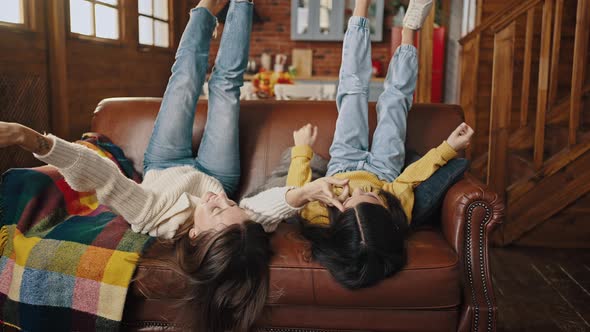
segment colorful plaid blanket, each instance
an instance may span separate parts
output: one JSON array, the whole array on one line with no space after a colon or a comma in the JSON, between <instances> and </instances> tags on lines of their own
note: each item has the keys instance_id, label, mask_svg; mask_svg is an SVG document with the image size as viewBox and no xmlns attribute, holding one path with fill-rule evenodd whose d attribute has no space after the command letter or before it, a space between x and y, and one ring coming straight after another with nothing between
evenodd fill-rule
<instances>
[{"instance_id":1,"label":"colorful plaid blanket","mask_svg":"<svg viewBox=\"0 0 590 332\"><path fill-rule=\"evenodd\" d=\"M139 257L151 242L150 237L132 232L126 221L98 203L94 193L80 193L72 190L54 167L45 166L33 169L15 169L7 171L2 177L0 188L0 245L3 250L0 259L0 320L3 324L27 331L66 331L117 330L122 317L126 294ZM136 181L141 180L119 148L98 134L85 134L79 144L83 144L116 162L126 175Z\"/></svg>"}]
</instances>

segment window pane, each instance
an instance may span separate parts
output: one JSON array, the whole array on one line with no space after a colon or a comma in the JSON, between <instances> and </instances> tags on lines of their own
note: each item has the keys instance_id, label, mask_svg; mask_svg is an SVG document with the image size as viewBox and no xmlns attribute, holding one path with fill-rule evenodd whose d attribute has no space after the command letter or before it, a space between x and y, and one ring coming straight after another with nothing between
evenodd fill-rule
<instances>
[{"instance_id":1,"label":"window pane","mask_svg":"<svg viewBox=\"0 0 590 332\"><path fill-rule=\"evenodd\" d=\"M93 30L94 22L92 14L92 5L90 2L82 0L70 0L70 26L71 32L87 35L93 35Z\"/></svg>"},{"instance_id":2,"label":"window pane","mask_svg":"<svg viewBox=\"0 0 590 332\"><path fill-rule=\"evenodd\" d=\"M20 24L24 23L22 3L22 0L2 0L0 3L0 21L12 23L18 23Z\"/></svg>"},{"instance_id":3,"label":"window pane","mask_svg":"<svg viewBox=\"0 0 590 332\"><path fill-rule=\"evenodd\" d=\"M112 5L117 5L118 1L119 0L98 0L96 1Z\"/></svg>"},{"instance_id":4,"label":"window pane","mask_svg":"<svg viewBox=\"0 0 590 332\"><path fill-rule=\"evenodd\" d=\"M155 45L157 46L164 47L168 47L169 45L169 35L168 24L159 21L155 21Z\"/></svg>"},{"instance_id":5,"label":"window pane","mask_svg":"<svg viewBox=\"0 0 590 332\"><path fill-rule=\"evenodd\" d=\"M152 8L152 0L139 0L138 5L138 10L140 14L142 14L151 16L153 15Z\"/></svg>"},{"instance_id":6,"label":"window pane","mask_svg":"<svg viewBox=\"0 0 590 332\"><path fill-rule=\"evenodd\" d=\"M140 16L139 19L139 43L141 44L148 45L152 45L154 44L153 39L153 19L142 16Z\"/></svg>"},{"instance_id":7,"label":"window pane","mask_svg":"<svg viewBox=\"0 0 590 332\"><path fill-rule=\"evenodd\" d=\"M157 19L158 18L165 20L168 20L168 0L154 0L154 15Z\"/></svg>"},{"instance_id":8,"label":"window pane","mask_svg":"<svg viewBox=\"0 0 590 332\"><path fill-rule=\"evenodd\" d=\"M107 6L101 5L96 4L95 10L96 20L96 36L98 37L112 39L118 39L119 37L118 10Z\"/></svg>"}]
</instances>

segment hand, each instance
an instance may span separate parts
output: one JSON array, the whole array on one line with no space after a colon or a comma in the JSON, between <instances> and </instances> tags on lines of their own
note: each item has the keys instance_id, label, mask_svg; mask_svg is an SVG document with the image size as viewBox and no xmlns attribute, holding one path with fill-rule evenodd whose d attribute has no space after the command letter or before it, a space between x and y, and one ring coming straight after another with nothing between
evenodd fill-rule
<instances>
[{"instance_id":1,"label":"hand","mask_svg":"<svg viewBox=\"0 0 590 332\"><path fill-rule=\"evenodd\" d=\"M0 148L2 148L17 145L28 151L42 155L48 153L53 146L53 140L41 134L30 128L17 123L0 122Z\"/></svg>"},{"instance_id":2,"label":"hand","mask_svg":"<svg viewBox=\"0 0 590 332\"><path fill-rule=\"evenodd\" d=\"M318 179L303 186L292 190L287 193L287 202L293 206L300 207L307 203L314 201L319 201L329 206L334 206L341 211L344 211L344 207L342 203L348 196L349 192L348 179L337 179L333 177L324 177ZM340 196L336 196L333 191L334 187L342 187L343 191Z\"/></svg>"},{"instance_id":3,"label":"hand","mask_svg":"<svg viewBox=\"0 0 590 332\"><path fill-rule=\"evenodd\" d=\"M0 148L10 147L10 146L22 144L24 139L23 126L17 123L13 123L3 122L0 121Z\"/></svg>"},{"instance_id":4,"label":"hand","mask_svg":"<svg viewBox=\"0 0 590 332\"><path fill-rule=\"evenodd\" d=\"M470 141L474 133L473 129L465 123L462 123L451 133L447 140L447 142L454 150L458 152L466 148L470 145Z\"/></svg>"},{"instance_id":5,"label":"hand","mask_svg":"<svg viewBox=\"0 0 590 332\"><path fill-rule=\"evenodd\" d=\"M304 145L309 145L311 148L315 142L317 137L318 131L317 126L313 126L308 123L308 124L293 132L293 137L295 146Z\"/></svg>"}]
</instances>

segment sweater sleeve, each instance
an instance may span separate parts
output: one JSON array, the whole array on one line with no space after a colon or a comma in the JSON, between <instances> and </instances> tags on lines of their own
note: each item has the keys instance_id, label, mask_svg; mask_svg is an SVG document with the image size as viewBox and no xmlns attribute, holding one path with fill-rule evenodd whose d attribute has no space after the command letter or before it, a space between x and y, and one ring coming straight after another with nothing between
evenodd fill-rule
<instances>
[{"instance_id":1,"label":"sweater sleeve","mask_svg":"<svg viewBox=\"0 0 590 332\"><path fill-rule=\"evenodd\" d=\"M153 193L143 188L138 184L124 176L114 162L81 145L65 141L52 135L48 135L54 142L52 149L46 155L33 155L38 159L48 164L56 166L72 189L81 192L95 191L99 202L108 206L116 213L124 217L130 224L135 225L143 223L151 218L148 214L155 198Z\"/></svg>"},{"instance_id":2,"label":"sweater sleeve","mask_svg":"<svg viewBox=\"0 0 590 332\"><path fill-rule=\"evenodd\" d=\"M247 212L254 221L261 224L266 232L273 232L281 221L294 215L301 209L293 207L287 203L286 198L287 192L294 187L275 187L262 192L254 196L244 199L239 203L240 207L247 210Z\"/></svg>"},{"instance_id":3,"label":"sweater sleeve","mask_svg":"<svg viewBox=\"0 0 590 332\"><path fill-rule=\"evenodd\" d=\"M445 140L443 143L436 148L431 149L429 152L417 161L408 166L400 176L392 182L384 185L382 189L395 195L400 201L408 218L410 220L414 201L414 188L422 182L429 178L434 172L444 165L450 160L456 157L457 153Z\"/></svg>"},{"instance_id":4,"label":"sweater sleeve","mask_svg":"<svg viewBox=\"0 0 590 332\"><path fill-rule=\"evenodd\" d=\"M291 153L291 161L287 177L286 185L291 186L300 187L311 181L312 177L312 172L310 164L311 159L313 156L313 151L310 146L306 145L300 145L292 148Z\"/></svg>"}]
</instances>

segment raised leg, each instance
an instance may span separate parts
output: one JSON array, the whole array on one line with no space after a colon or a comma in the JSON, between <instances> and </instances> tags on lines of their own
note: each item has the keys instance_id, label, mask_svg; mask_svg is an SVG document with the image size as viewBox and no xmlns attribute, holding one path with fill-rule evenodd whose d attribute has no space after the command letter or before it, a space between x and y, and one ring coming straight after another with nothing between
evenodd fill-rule
<instances>
[{"instance_id":1,"label":"raised leg","mask_svg":"<svg viewBox=\"0 0 590 332\"><path fill-rule=\"evenodd\" d=\"M207 121L196 161L196 165L198 169L216 178L220 181L228 195L234 194L239 183L240 175L239 132L240 88L243 84L243 75L246 69L249 50L253 8L252 2L244 0L232 0L228 11L223 33L213 72L209 81L209 100Z\"/></svg>"},{"instance_id":2,"label":"raised leg","mask_svg":"<svg viewBox=\"0 0 590 332\"><path fill-rule=\"evenodd\" d=\"M207 69L211 37L217 24L216 19L208 9L200 7L191 10L189 21L182 36L176 55L176 59L172 69L172 73L168 83L147 149L144 156L144 174L151 169L160 169L182 165L194 165L194 160L192 154L192 130L196 105L204 83Z\"/></svg>"},{"instance_id":3,"label":"raised leg","mask_svg":"<svg viewBox=\"0 0 590 332\"><path fill-rule=\"evenodd\" d=\"M337 97L338 117L333 141L330 150L331 159L328 165L327 175L332 175L340 172L359 168L366 161L368 154L368 101L369 87L372 70L371 57L371 44L368 18L366 18L369 1L357 1L355 11L348 23L348 28L343 41L342 61L340 70Z\"/></svg>"},{"instance_id":4,"label":"raised leg","mask_svg":"<svg viewBox=\"0 0 590 332\"><path fill-rule=\"evenodd\" d=\"M398 48L390 62L386 79L384 85L384 91L377 100L377 114L378 124L373 136L373 143L366 168L377 175L383 180L390 182L399 176L404 164L407 115L411 107L416 83L418 66L416 50L412 43L414 31L404 28L402 43Z\"/></svg>"}]
</instances>

